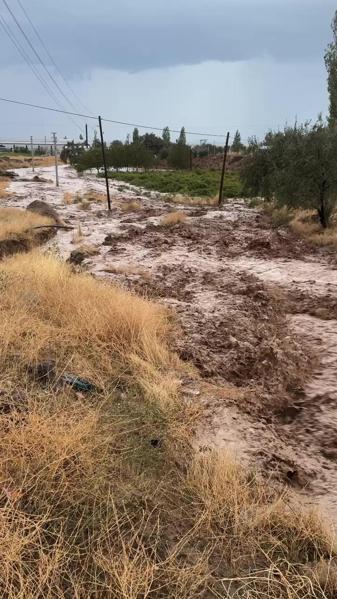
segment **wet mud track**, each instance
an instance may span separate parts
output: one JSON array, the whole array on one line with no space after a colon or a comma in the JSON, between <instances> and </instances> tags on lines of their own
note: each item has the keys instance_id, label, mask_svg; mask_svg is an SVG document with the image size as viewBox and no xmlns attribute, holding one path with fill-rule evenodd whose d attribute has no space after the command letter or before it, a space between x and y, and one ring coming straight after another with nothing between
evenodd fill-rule
<instances>
[{"instance_id":1,"label":"wet mud track","mask_svg":"<svg viewBox=\"0 0 337 599\"><path fill-rule=\"evenodd\" d=\"M186 401L200 401L203 407L203 422L196 434L196 444L203 452L212 447L228 448L245 463L301 494L305 505L319 505L333 521L337 519L337 264L333 252L314 250L285 229L273 230L267 218L238 200L229 201L221 211L211 208L172 205L162 196L112 182L113 212L109 215L102 204L93 203L84 211L76 204L64 205L63 192L82 193L89 190L104 192L104 183L94 177L78 177L69 167L61 167L61 189L56 190L52 184L12 181L10 189L13 195L6 201L7 205L25 206L34 199L44 199L56 207L66 222L81 230L81 240L76 240L73 232L60 232L48 248L67 260L72 250L83 243L93 245L99 252L83 261L82 267L96 276L162 302L170 309L177 330L172 345L183 360L194 366L195 374L181 387ZM177 209L186 215L186 221L169 228L161 223L162 216ZM125 213L125 202L139 201L138 209ZM49 169L40 169L42 176L48 177Z\"/></svg>"}]
</instances>

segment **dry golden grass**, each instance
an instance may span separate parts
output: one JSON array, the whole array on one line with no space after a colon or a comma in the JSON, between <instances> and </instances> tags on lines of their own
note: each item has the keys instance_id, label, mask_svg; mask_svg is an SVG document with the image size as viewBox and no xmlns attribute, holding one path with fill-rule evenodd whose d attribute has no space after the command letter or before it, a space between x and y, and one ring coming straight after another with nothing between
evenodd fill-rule
<instances>
[{"instance_id":1,"label":"dry golden grass","mask_svg":"<svg viewBox=\"0 0 337 599\"><path fill-rule=\"evenodd\" d=\"M30 343L25 344L26 352L22 357L23 362L36 362L51 357L60 361L63 367L74 368L80 375L100 380L100 386L107 378L113 384L114 373L120 374L120 367L126 377L132 376L133 368L141 367L141 359L151 354L155 363L161 364L161 359L168 360L168 356L160 347L158 340L166 331L166 316L163 310L144 300L103 284L99 284L90 277L82 276L73 276L68 266L49 257L41 255L37 252L10 260L0 266L0 275L13 282L2 296L9 309L16 304L15 312L18 319L12 314L12 330L7 330L7 339L11 341L13 352L17 351L21 336L30 337ZM75 351L74 342L75 338L82 339L81 352ZM16 294L20 295L21 299L15 300ZM123 352L127 352L124 363Z\"/></svg>"},{"instance_id":2,"label":"dry golden grass","mask_svg":"<svg viewBox=\"0 0 337 599\"><path fill-rule=\"evenodd\" d=\"M214 206L218 204L218 196L210 197L198 197L190 196L182 194L177 194L169 198L172 203L177 204L191 206Z\"/></svg>"},{"instance_id":3,"label":"dry golden grass","mask_svg":"<svg viewBox=\"0 0 337 599\"><path fill-rule=\"evenodd\" d=\"M272 224L276 227L289 226L293 232L313 244L319 246L337 246L337 222L336 215L333 216L329 228L323 229L317 218L317 213L315 210L291 209L285 206L281 207L276 206L274 202L264 202L259 204L264 212L271 218Z\"/></svg>"},{"instance_id":4,"label":"dry golden grass","mask_svg":"<svg viewBox=\"0 0 337 599\"><path fill-rule=\"evenodd\" d=\"M4 156L0 156L0 167L5 170L20 168L27 168L31 167L31 157L23 154L16 154L12 153L14 154ZM53 166L55 162L54 156L34 156L34 165L38 167L49 166Z\"/></svg>"},{"instance_id":5,"label":"dry golden grass","mask_svg":"<svg viewBox=\"0 0 337 599\"><path fill-rule=\"evenodd\" d=\"M131 212L138 211L141 209L141 205L139 201L133 200L134 201L122 202L121 201L120 208L123 212Z\"/></svg>"},{"instance_id":6,"label":"dry golden grass","mask_svg":"<svg viewBox=\"0 0 337 599\"><path fill-rule=\"evenodd\" d=\"M333 217L329 228L323 229L317 221L315 223L315 211L306 210L297 210L290 224L292 230L296 233L315 245L320 246L337 246L337 226L336 219Z\"/></svg>"},{"instance_id":7,"label":"dry golden grass","mask_svg":"<svg viewBox=\"0 0 337 599\"><path fill-rule=\"evenodd\" d=\"M102 203L106 201L106 194L99 192L93 191L89 191L84 194L84 200L85 200L90 203L91 202L93 202Z\"/></svg>"},{"instance_id":8,"label":"dry golden grass","mask_svg":"<svg viewBox=\"0 0 337 599\"><path fill-rule=\"evenodd\" d=\"M164 216L161 220L161 224L164 226L175 226L175 225L184 223L187 219L186 215L182 212L181 211L177 211L175 212L171 212Z\"/></svg>"},{"instance_id":9,"label":"dry golden grass","mask_svg":"<svg viewBox=\"0 0 337 599\"><path fill-rule=\"evenodd\" d=\"M329 533L316 515L297 508L287 495L279 496L223 453L196 454L190 446L196 411L179 400L179 379L182 373L178 359L170 352L171 327L166 309L84 275L73 274L67 265L35 251L0 263L0 360L1 382L0 409L0 596L9 598L104 597L115 599L224 597L305 599L335 599L337 591L336 567L331 558L335 548ZM63 372L78 374L96 383L96 392L87 395L56 384ZM55 364L55 377L43 385L32 378L28 367L47 359Z\"/></svg>"},{"instance_id":10,"label":"dry golden grass","mask_svg":"<svg viewBox=\"0 0 337 599\"><path fill-rule=\"evenodd\" d=\"M90 202L85 199L84 199L79 203L79 207L81 210L88 211L91 209L91 205Z\"/></svg>"},{"instance_id":11,"label":"dry golden grass","mask_svg":"<svg viewBox=\"0 0 337 599\"><path fill-rule=\"evenodd\" d=\"M0 180L0 199L4 199L8 197L9 195L8 191L8 187L10 180L9 178L2 177Z\"/></svg>"},{"instance_id":12,"label":"dry golden grass","mask_svg":"<svg viewBox=\"0 0 337 599\"><path fill-rule=\"evenodd\" d=\"M65 192L64 194L64 198L63 198L65 206L66 205L70 205L74 203L74 196L73 194L69 192Z\"/></svg>"},{"instance_id":13,"label":"dry golden grass","mask_svg":"<svg viewBox=\"0 0 337 599\"><path fill-rule=\"evenodd\" d=\"M25 236L31 232L34 227L53 224L55 222L51 219L32 212L16 208L0 208L0 240L15 238L22 236Z\"/></svg>"},{"instance_id":14,"label":"dry golden grass","mask_svg":"<svg viewBox=\"0 0 337 599\"><path fill-rule=\"evenodd\" d=\"M151 274L145 269L140 267L135 264L121 264L123 265L113 266L104 269L104 272L111 273L111 274L140 275L144 278L149 279L151 278Z\"/></svg>"},{"instance_id":15,"label":"dry golden grass","mask_svg":"<svg viewBox=\"0 0 337 599\"><path fill-rule=\"evenodd\" d=\"M77 244L82 242L84 237L82 229L80 224L79 223L77 227L74 231L72 235L72 242L73 244Z\"/></svg>"}]
</instances>

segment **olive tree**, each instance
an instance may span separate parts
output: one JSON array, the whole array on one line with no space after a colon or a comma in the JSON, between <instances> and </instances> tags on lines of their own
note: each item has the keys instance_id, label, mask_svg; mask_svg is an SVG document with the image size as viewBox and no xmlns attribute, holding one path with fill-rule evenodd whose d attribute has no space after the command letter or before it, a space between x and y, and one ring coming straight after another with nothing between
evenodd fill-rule
<instances>
[{"instance_id":1,"label":"olive tree","mask_svg":"<svg viewBox=\"0 0 337 599\"><path fill-rule=\"evenodd\" d=\"M299 207L316 210L321 224L324 228L328 226L330 218L335 206L337 197L337 134L334 128L326 126L321 118L313 125L306 123L305 125L285 128L283 132L269 132L260 145L254 140L250 143L246 160L241 174L246 194L254 196L259 195L268 199L274 199L278 204L290 207Z\"/></svg>"},{"instance_id":2,"label":"olive tree","mask_svg":"<svg viewBox=\"0 0 337 599\"><path fill-rule=\"evenodd\" d=\"M329 122L331 126L335 126L337 123L337 12L336 10L331 26L333 35L333 39L326 49L325 58L325 62L328 74L328 78L329 106Z\"/></svg>"}]
</instances>

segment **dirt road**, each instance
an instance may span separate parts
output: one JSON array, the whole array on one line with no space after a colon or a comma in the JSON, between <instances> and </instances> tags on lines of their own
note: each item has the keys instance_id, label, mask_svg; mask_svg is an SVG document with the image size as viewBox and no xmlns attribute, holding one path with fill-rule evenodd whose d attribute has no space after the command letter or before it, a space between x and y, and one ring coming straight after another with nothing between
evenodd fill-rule
<instances>
[{"instance_id":1,"label":"dirt road","mask_svg":"<svg viewBox=\"0 0 337 599\"><path fill-rule=\"evenodd\" d=\"M109 215L103 204L93 202L83 210L79 204L64 205L64 193L104 192L104 182L92 176L79 178L70 167L60 167L60 189L51 182L38 183L21 179L30 177L26 169L17 171L20 177L10 184L11 197L2 201L5 206L25 206L34 199L43 199L57 208L65 222L75 227L75 231L60 231L48 248L66 259L74 248L84 243L96 246L98 253L82 262L82 266L95 275L154 298L170 307L178 329L174 345L182 359L194 364L195 372L182 381L182 391L186 401L202 401L204 409L203 424L196 433L196 442L202 452L213 446L228 448L242 460L300 493L306 504L319 505L333 520L337 519L337 262L333 252L313 250L286 230L272 230L267 218L241 201L230 201L221 209L175 206L160 194L147 192L116 182L111 182L113 209ZM165 214L178 209L186 214L186 222L172 227L164 227L160 221ZM122 209L129 200L139 200L139 209L128 212ZM46 178L52 177L52 168L36 169L38 174Z\"/></svg>"}]
</instances>

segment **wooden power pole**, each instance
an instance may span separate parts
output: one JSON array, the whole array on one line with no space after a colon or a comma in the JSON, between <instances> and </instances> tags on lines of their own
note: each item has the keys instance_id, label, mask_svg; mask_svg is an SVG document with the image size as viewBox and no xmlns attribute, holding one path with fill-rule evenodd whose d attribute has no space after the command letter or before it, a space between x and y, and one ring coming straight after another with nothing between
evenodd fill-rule
<instances>
[{"instance_id":1,"label":"wooden power pole","mask_svg":"<svg viewBox=\"0 0 337 599\"><path fill-rule=\"evenodd\" d=\"M218 203L219 207L221 207L223 203L223 192L224 180L226 169L226 165L229 146L229 140L230 134L228 131L226 138L226 142L224 150L224 154L222 170L221 177L219 193L219 198Z\"/></svg>"},{"instance_id":2,"label":"wooden power pole","mask_svg":"<svg viewBox=\"0 0 337 599\"><path fill-rule=\"evenodd\" d=\"M56 186L59 187L58 165L57 146L57 139L56 132L54 132L52 133L53 139L54 150L55 164L55 170Z\"/></svg>"},{"instance_id":3,"label":"wooden power pole","mask_svg":"<svg viewBox=\"0 0 337 599\"><path fill-rule=\"evenodd\" d=\"M31 149L31 157L32 169L33 173L35 171L34 164L34 151L33 142L33 138L31 135L30 139Z\"/></svg>"},{"instance_id":4,"label":"wooden power pole","mask_svg":"<svg viewBox=\"0 0 337 599\"><path fill-rule=\"evenodd\" d=\"M98 116L99 125L101 141L101 146L104 169L104 170L106 185L107 194L108 210L111 211L111 205L110 194L109 183L107 167L105 150L103 133L101 116Z\"/></svg>"}]
</instances>

